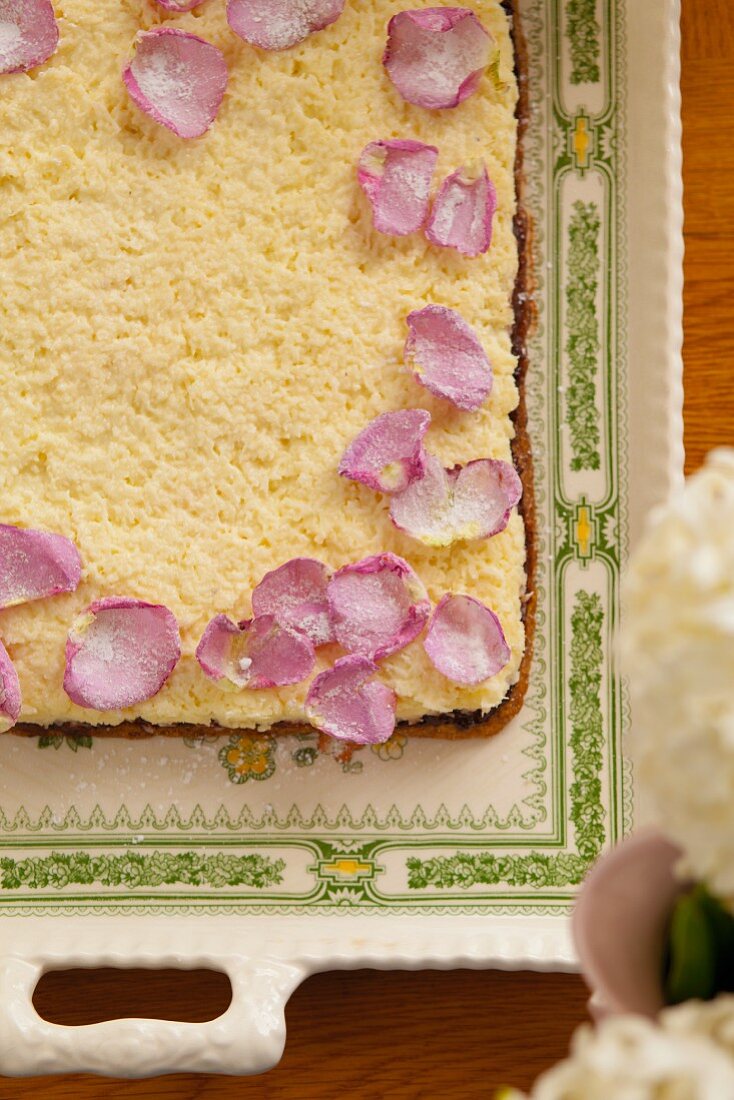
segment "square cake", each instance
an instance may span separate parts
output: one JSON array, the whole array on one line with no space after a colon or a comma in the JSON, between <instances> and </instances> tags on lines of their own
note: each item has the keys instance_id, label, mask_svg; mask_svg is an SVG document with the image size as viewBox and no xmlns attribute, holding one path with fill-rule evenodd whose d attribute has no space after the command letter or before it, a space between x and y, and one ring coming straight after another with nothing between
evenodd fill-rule
<instances>
[{"instance_id":1,"label":"square cake","mask_svg":"<svg viewBox=\"0 0 734 1100\"><path fill-rule=\"evenodd\" d=\"M528 556L531 494L519 365L522 237L517 231L518 88L511 15L499 0L470 3L461 9L492 45L487 64L457 91L458 106L427 107L413 101L443 82L413 71L431 45L430 5L410 0L417 26L402 28L400 0L292 3L299 13L330 6L335 12L296 43L279 49L285 0L272 4L282 22L269 24L264 0L209 0L187 13L150 0L64 0L54 11L58 35L47 58L0 75L0 280L0 525L0 581L5 725L29 733L50 725L121 733L190 731L193 725L283 731L309 725L344 736L327 716L334 667L342 669L364 713L389 737L391 720L410 724L415 733L488 733L500 727L520 703L528 658ZM311 637L272 613L260 634L273 649L260 676L252 593L272 571L295 559L316 560L345 580L341 597L328 595L329 637ZM385 192L390 156L430 150L433 212L422 202L415 227L377 225L396 214ZM416 443L400 462L385 462L379 491L344 458L378 417L404 410L424 410L393 433L387 448ZM475 248L439 239L452 215L451 179L470 190L489 178L491 245ZM491 363L484 400L448 396L430 373L431 340L449 358L458 341ZM82 575L40 591L22 588L37 546L28 530L58 534L78 548ZM503 522L483 528L477 494L499 489L469 486L467 512L457 518L460 480L470 462L477 477L514 465L522 477L523 501L509 495ZM171 71L184 82L173 97L203 92L196 108L216 115L206 133L192 138L166 116ZM124 690L168 644L148 605L168 609L181 644L154 690ZM216 94L217 71L188 71L181 41L209 43L226 66L226 93ZM145 71L133 60L173 39L158 28L176 29L176 70ZM431 460L451 491L450 507L417 492ZM120 617L127 607L142 612L140 643L160 651L140 654ZM9 33L20 36L9 1L0 4L0 63ZM434 608L449 596L472 597L458 616L441 623ZM298 682L283 683L282 666L301 660ZM390 21L395 64L383 64ZM247 25L274 37L263 50ZM479 607L499 632L488 642ZM409 629L393 623L396 598ZM444 56L470 48L460 36Z\"/></svg>"}]
</instances>

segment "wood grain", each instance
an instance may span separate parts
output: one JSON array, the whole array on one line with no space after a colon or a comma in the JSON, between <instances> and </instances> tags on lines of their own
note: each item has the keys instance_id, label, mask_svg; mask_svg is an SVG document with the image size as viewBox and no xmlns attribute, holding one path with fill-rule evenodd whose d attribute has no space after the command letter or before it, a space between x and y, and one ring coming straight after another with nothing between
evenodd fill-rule
<instances>
[{"instance_id":1,"label":"wood grain","mask_svg":"<svg viewBox=\"0 0 734 1100\"><path fill-rule=\"evenodd\" d=\"M688 471L698 467L709 448L734 441L734 308L734 116L734 5L728 0L709 0L704 4L683 0L682 92L683 96L685 233L686 243L684 311L685 411L685 437Z\"/></svg>"},{"instance_id":2,"label":"wood grain","mask_svg":"<svg viewBox=\"0 0 734 1100\"><path fill-rule=\"evenodd\" d=\"M289 1041L282 1065L263 1078L243 1080L178 1075L137 1083L70 1077L1 1082L2 1100L86 1100L93 1097L198 1100L258 1097L267 1100L329 1100L349 1094L354 1100L491 1097L493 1088L508 1081L526 1087L538 1072L564 1053L571 1030L584 1018L585 991L579 977L458 971L447 973L339 973L316 976L296 992L288 1008ZM685 353L687 466L694 469L711 446L734 442L734 30L733 0L683 0L683 80L686 232ZM223 991L215 979L202 975L182 989L170 976L151 984L146 1002L133 998L130 982L103 971L90 980L57 975L41 989L37 1004L42 1013L75 1021L113 1017L118 1009L162 1016L176 1002L179 1018L201 1019L221 1007Z\"/></svg>"}]
</instances>

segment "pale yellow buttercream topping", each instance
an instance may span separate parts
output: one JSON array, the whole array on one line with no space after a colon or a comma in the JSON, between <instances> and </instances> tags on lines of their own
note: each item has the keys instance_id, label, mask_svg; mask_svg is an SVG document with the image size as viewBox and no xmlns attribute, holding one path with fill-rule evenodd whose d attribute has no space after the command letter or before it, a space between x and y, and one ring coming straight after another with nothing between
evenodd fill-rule
<instances>
[{"instance_id":1,"label":"pale yellow buttercream topping","mask_svg":"<svg viewBox=\"0 0 734 1100\"><path fill-rule=\"evenodd\" d=\"M250 591L265 572L296 555L316 556L334 567L387 549L408 558L436 602L447 590L475 595L498 612L513 654L504 672L472 690L450 683L432 668L419 642L382 663L381 676L398 691L400 717L497 706L517 676L523 648L524 531L517 514L499 537L444 549L426 548L392 527L383 498L337 476L337 462L348 443L377 414L405 407L426 407L434 416L426 445L448 465L484 456L509 459L516 392L510 334L517 251L513 233L516 86L508 21L497 0L470 4L501 45L503 90L486 75L478 91L457 109L433 113L404 103L380 65L388 19L407 4L389 0L349 0L338 23L279 55L257 52L229 32L220 0L187 15L169 16L148 0L67 0L56 4L61 33L60 49L47 65L32 74L3 77L0 101L0 223L2 231L0 322L0 521L58 531L76 540L86 567L78 592L0 613L0 631L19 670L26 722L114 722L139 715L155 723L208 722L266 728L278 720L301 718L306 685L271 691L231 691L207 680L193 658L196 643L215 611L247 617ZM440 147L437 181L455 168L485 158L500 202L489 255L474 259L430 246L419 234L401 240L372 233L368 206L356 183L355 160L369 140L411 137ZM128 595L166 604L180 620L184 656L161 694L141 706L107 715L74 707L63 691L64 644L71 621L90 601L106 595ZM230 84L214 128L201 140L184 142L136 110L119 77L137 31L162 23L195 32L223 49L230 71ZM457 309L479 335L493 362L496 383L483 410L468 415L429 395L401 365L406 313L431 302ZM319 651L319 669L336 657L334 648Z\"/></svg>"}]
</instances>

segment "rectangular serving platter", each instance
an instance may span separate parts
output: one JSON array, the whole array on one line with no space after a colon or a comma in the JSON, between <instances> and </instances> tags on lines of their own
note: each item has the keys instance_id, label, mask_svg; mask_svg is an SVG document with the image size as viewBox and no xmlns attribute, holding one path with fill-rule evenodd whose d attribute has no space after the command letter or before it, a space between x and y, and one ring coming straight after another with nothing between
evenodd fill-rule
<instances>
[{"instance_id":1,"label":"rectangular serving platter","mask_svg":"<svg viewBox=\"0 0 734 1100\"><path fill-rule=\"evenodd\" d=\"M39 739L2 738L0 752L0 1073L84 1071L134 1076L173 1071L258 1072L277 1062L285 1040L283 1009L289 994L308 973L329 968L452 966L553 969L575 967L567 916L587 867L634 824L633 780L621 746L631 716L613 645L620 618L620 575L647 512L682 479L681 304L682 269L678 0L517 0L518 32L526 48L530 116L524 149L524 206L529 216L537 321L530 339L527 396L538 514L537 629L529 690L521 713L494 739L451 742L394 737L388 744L351 752L311 735L275 738L242 733L177 740L119 741L48 733ZM41 1021L30 1000L42 971L65 966L213 966L230 974L233 1004L220 1019L200 1025L136 1019L68 1029Z\"/></svg>"}]
</instances>

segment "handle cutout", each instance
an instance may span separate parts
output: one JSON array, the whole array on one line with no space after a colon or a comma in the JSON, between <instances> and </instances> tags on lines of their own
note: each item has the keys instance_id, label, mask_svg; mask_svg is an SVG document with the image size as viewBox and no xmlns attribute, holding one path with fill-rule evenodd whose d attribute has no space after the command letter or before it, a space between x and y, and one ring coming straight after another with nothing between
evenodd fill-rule
<instances>
[{"instance_id":1,"label":"handle cutout","mask_svg":"<svg viewBox=\"0 0 734 1100\"><path fill-rule=\"evenodd\" d=\"M40 977L33 994L33 1004L37 1013L48 1022L65 1026L81 1026L123 1018L137 1018L167 1020L190 1023L203 1023L221 1016L232 1003L232 989L229 977L223 972L205 969L190 970L164 969L75 968L48 971Z\"/></svg>"}]
</instances>

